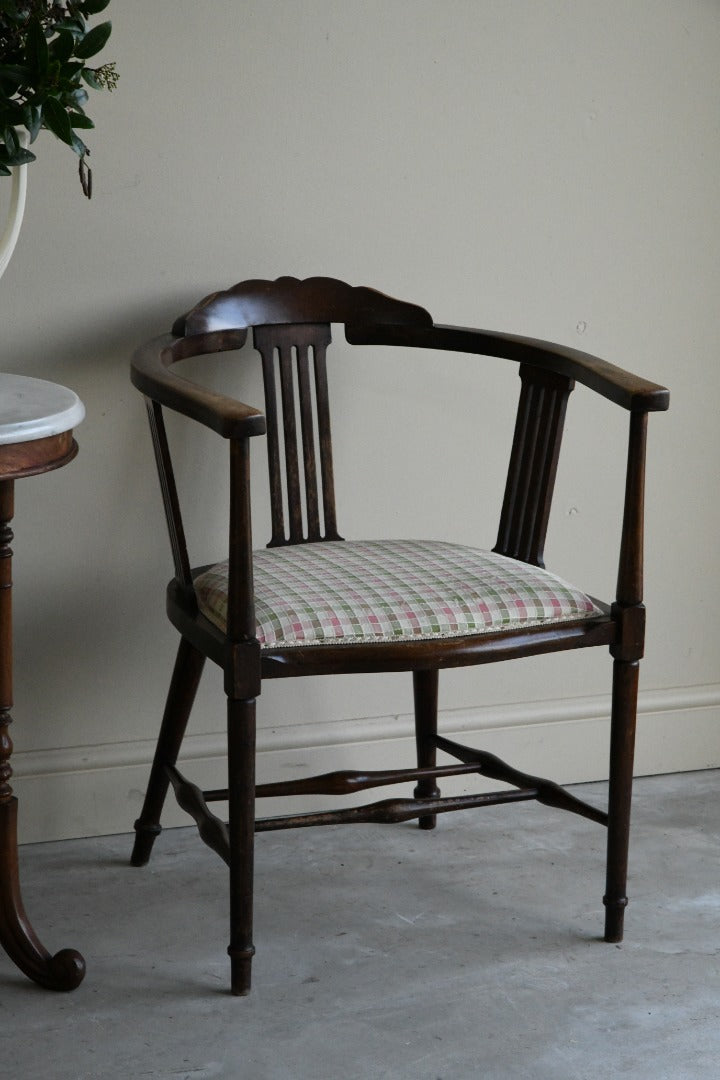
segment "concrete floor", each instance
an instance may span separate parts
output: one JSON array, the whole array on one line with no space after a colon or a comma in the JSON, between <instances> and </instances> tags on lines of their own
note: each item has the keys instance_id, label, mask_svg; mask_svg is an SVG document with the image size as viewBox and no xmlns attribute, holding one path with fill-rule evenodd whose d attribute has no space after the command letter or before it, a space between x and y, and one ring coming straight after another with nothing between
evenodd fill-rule
<instances>
[{"instance_id":1,"label":"concrete floor","mask_svg":"<svg viewBox=\"0 0 720 1080\"><path fill-rule=\"evenodd\" d=\"M154 1078L260 1080L467 1080L473 1078L708 1080L720 1077L720 772L640 779L636 785L630 904L623 946L602 943L603 830L589 822L534 805L520 804L446 816L434 833L421 833L409 825L319 829L259 836L254 991L248 999L233 999L227 991L225 868L189 828L164 832L149 867L133 870L126 864L131 840L126 836L23 847L21 869L26 908L47 948L77 947L86 957L89 972L78 991L56 995L33 986L0 955L0 1075L17 1080L81 1080ZM581 794L602 804L604 785L587 785Z\"/></svg>"}]
</instances>

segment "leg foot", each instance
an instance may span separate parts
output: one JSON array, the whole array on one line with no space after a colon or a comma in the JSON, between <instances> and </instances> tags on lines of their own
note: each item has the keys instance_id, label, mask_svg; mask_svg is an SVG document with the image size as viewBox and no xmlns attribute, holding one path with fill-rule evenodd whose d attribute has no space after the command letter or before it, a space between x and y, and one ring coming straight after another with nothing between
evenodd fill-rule
<instances>
[{"instance_id":1,"label":"leg foot","mask_svg":"<svg viewBox=\"0 0 720 1080\"><path fill-rule=\"evenodd\" d=\"M132 866L142 866L148 862L155 839L161 832L160 818L169 783L165 767L176 763L203 668L205 657L183 638L180 643L168 695L142 812L135 824L136 837L131 858Z\"/></svg>"},{"instance_id":2,"label":"leg foot","mask_svg":"<svg viewBox=\"0 0 720 1080\"><path fill-rule=\"evenodd\" d=\"M76 988L83 979L85 972L85 961L79 953L71 949L65 949L52 956L40 943L25 913L20 892L18 865L17 834L17 800L13 797L0 806L0 943L13 961L29 978L45 988L61 991L68 991Z\"/></svg>"},{"instance_id":3,"label":"leg foot","mask_svg":"<svg viewBox=\"0 0 720 1080\"><path fill-rule=\"evenodd\" d=\"M134 844L131 856L131 865L138 867L146 865L149 860L154 842L163 829L160 825L145 824L142 819L138 819L134 824L134 828L136 833Z\"/></svg>"},{"instance_id":4,"label":"leg foot","mask_svg":"<svg viewBox=\"0 0 720 1080\"><path fill-rule=\"evenodd\" d=\"M231 991L234 996L247 996L251 989L251 978L252 958L255 951L253 947L250 951L236 951L228 948L228 952L231 957Z\"/></svg>"},{"instance_id":5,"label":"leg foot","mask_svg":"<svg viewBox=\"0 0 720 1080\"><path fill-rule=\"evenodd\" d=\"M602 900L606 907L605 926L604 940L609 943L620 943L623 939L624 925L624 913L628 902L626 897L612 902L605 896Z\"/></svg>"}]
</instances>

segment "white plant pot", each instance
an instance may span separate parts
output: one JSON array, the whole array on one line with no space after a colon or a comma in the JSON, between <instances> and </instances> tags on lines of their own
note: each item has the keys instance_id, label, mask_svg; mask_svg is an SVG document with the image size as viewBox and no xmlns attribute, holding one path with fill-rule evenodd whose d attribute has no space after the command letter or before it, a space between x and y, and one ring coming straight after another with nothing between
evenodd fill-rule
<instances>
[{"instance_id":1,"label":"white plant pot","mask_svg":"<svg viewBox=\"0 0 720 1080\"><path fill-rule=\"evenodd\" d=\"M7 220L2 238L0 242L0 278L5 271L15 249L21 226L25 208L27 180L27 165L12 167L10 205ZM26 148L29 142L29 133L22 128L18 133L21 145Z\"/></svg>"}]
</instances>

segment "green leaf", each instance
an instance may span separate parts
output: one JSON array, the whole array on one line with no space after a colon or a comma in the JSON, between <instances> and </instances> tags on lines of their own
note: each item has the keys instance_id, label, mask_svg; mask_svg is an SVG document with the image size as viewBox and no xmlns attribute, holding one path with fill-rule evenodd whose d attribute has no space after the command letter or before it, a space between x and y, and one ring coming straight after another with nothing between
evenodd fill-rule
<instances>
[{"instance_id":1,"label":"green leaf","mask_svg":"<svg viewBox=\"0 0 720 1080\"><path fill-rule=\"evenodd\" d=\"M47 99L50 95L46 89L44 89L34 93L28 97L27 104L33 107L42 107Z\"/></svg>"},{"instance_id":2,"label":"green leaf","mask_svg":"<svg viewBox=\"0 0 720 1080\"><path fill-rule=\"evenodd\" d=\"M29 163L35 159L35 155L29 151L22 147L17 131L13 126L6 126L2 133L3 142L0 146L0 159L5 166L17 166Z\"/></svg>"},{"instance_id":3,"label":"green leaf","mask_svg":"<svg viewBox=\"0 0 720 1080\"><path fill-rule=\"evenodd\" d=\"M20 144L18 135L14 127L9 126L4 129L3 136L4 141L9 153L13 154L20 149Z\"/></svg>"},{"instance_id":4,"label":"green leaf","mask_svg":"<svg viewBox=\"0 0 720 1080\"><path fill-rule=\"evenodd\" d=\"M84 68L82 72L82 78L91 88L99 90L103 88L101 84L97 79L95 74L95 70L91 68Z\"/></svg>"},{"instance_id":5,"label":"green leaf","mask_svg":"<svg viewBox=\"0 0 720 1080\"><path fill-rule=\"evenodd\" d=\"M97 14L104 10L109 4L110 0L84 0L84 2L78 4L78 8L87 16Z\"/></svg>"},{"instance_id":6,"label":"green leaf","mask_svg":"<svg viewBox=\"0 0 720 1080\"><path fill-rule=\"evenodd\" d=\"M72 18L68 17L63 19L63 27L71 32L76 39L82 38L86 31L86 27L85 20L81 17Z\"/></svg>"},{"instance_id":7,"label":"green leaf","mask_svg":"<svg viewBox=\"0 0 720 1080\"><path fill-rule=\"evenodd\" d=\"M79 59L87 59L101 51L110 36L112 28L112 24L108 21L95 27L76 45L75 54Z\"/></svg>"},{"instance_id":8,"label":"green leaf","mask_svg":"<svg viewBox=\"0 0 720 1080\"><path fill-rule=\"evenodd\" d=\"M43 125L47 128L62 141L73 147L73 134L71 125L65 109L53 98L49 98L45 103L43 109Z\"/></svg>"},{"instance_id":9,"label":"green leaf","mask_svg":"<svg viewBox=\"0 0 720 1080\"><path fill-rule=\"evenodd\" d=\"M30 69L23 65L10 65L0 64L0 80L7 82L15 86L19 86L27 83L31 81L32 75Z\"/></svg>"},{"instance_id":10,"label":"green leaf","mask_svg":"<svg viewBox=\"0 0 720 1080\"><path fill-rule=\"evenodd\" d=\"M27 58L30 66L41 75L47 71L49 59L49 53L48 46L41 23L36 17L29 21L27 37Z\"/></svg>"},{"instance_id":11,"label":"green leaf","mask_svg":"<svg viewBox=\"0 0 720 1080\"><path fill-rule=\"evenodd\" d=\"M42 126L42 111L38 106L26 105L23 109L23 123L29 133L31 143L34 142Z\"/></svg>"},{"instance_id":12,"label":"green leaf","mask_svg":"<svg viewBox=\"0 0 720 1080\"><path fill-rule=\"evenodd\" d=\"M8 127L17 128L24 125L25 121L25 107L18 101L8 101L0 99L0 129Z\"/></svg>"},{"instance_id":13,"label":"green leaf","mask_svg":"<svg viewBox=\"0 0 720 1080\"><path fill-rule=\"evenodd\" d=\"M4 129L3 138L9 154L12 155L21 149L17 133L12 126L9 126Z\"/></svg>"},{"instance_id":14,"label":"green leaf","mask_svg":"<svg viewBox=\"0 0 720 1080\"><path fill-rule=\"evenodd\" d=\"M84 158L89 152L87 147L83 141L73 132L71 145L76 154L81 158Z\"/></svg>"},{"instance_id":15,"label":"green leaf","mask_svg":"<svg viewBox=\"0 0 720 1080\"><path fill-rule=\"evenodd\" d=\"M91 129L95 126L93 121L85 115L81 113L71 111L67 114L73 129Z\"/></svg>"},{"instance_id":16,"label":"green leaf","mask_svg":"<svg viewBox=\"0 0 720 1080\"><path fill-rule=\"evenodd\" d=\"M42 128L49 130L79 156L83 188L89 195L89 171L84 161L89 152L80 135L94 127L93 121L84 114L89 89L112 89L118 81L114 63L88 66L90 59L102 50L111 34L112 26L108 20L90 29L90 22L108 7L111 0L0 0L0 179L14 166L34 161L35 155L20 144L18 134L32 143Z\"/></svg>"},{"instance_id":17,"label":"green leaf","mask_svg":"<svg viewBox=\"0 0 720 1080\"><path fill-rule=\"evenodd\" d=\"M76 84L79 84L79 77L83 69L83 62L65 62L62 66L62 72L57 81L58 84L69 88Z\"/></svg>"},{"instance_id":18,"label":"green leaf","mask_svg":"<svg viewBox=\"0 0 720 1080\"><path fill-rule=\"evenodd\" d=\"M18 150L10 154L5 159L8 165L13 166L18 166L28 164L36 159L35 154L24 148L20 147Z\"/></svg>"},{"instance_id":19,"label":"green leaf","mask_svg":"<svg viewBox=\"0 0 720 1080\"><path fill-rule=\"evenodd\" d=\"M72 33L67 30L60 30L57 36L52 42L50 46L50 54L53 59L62 63L68 61L73 54L75 46L75 39Z\"/></svg>"}]
</instances>

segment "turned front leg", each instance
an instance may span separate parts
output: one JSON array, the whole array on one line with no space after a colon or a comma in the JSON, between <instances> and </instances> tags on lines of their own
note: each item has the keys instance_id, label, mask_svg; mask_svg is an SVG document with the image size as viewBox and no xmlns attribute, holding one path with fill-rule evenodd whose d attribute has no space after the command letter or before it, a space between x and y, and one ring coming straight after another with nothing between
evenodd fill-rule
<instances>
[{"instance_id":1,"label":"turned front leg","mask_svg":"<svg viewBox=\"0 0 720 1080\"><path fill-rule=\"evenodd\" d=\"M250 992L252 959L255 951L253 943L253 901L255 810L255 701L228 699L228 776L230 863L230 913L231 931L228 952L231 959L231 991L238 997Z\"/></svg>"},{"instance_id":2,"label":"turned front leg","mask_svg":"<svg viewBox=\"0 0 720 1080\"><path fill-rule=\"evenodd\" d=\"M625 500L616 602L611 609L618 627L618 640L609 648L614 659L612 699L606 892L603 901L606 907L605 941L618 943L623 938L624 914L628 901L626 892L639 670L639 662L644 653L645 613L643 602L643 528L645 460L647 413L632 413L630 423Z\"/></svg>"},{"instance_id":3,"label":"turned front leg","mask_svg":"<svg viewBox=\"0 0 720 1080\"><path fill-rule=\"evenodd\" d=\"M605 941L612 943L622 942L625 910L627 906L627 878L636 720L639 662L615 660L614 664L608 815L607 867L606 889L603 901L606 909L605 926Z\"/></svg>"}]
</instances>

